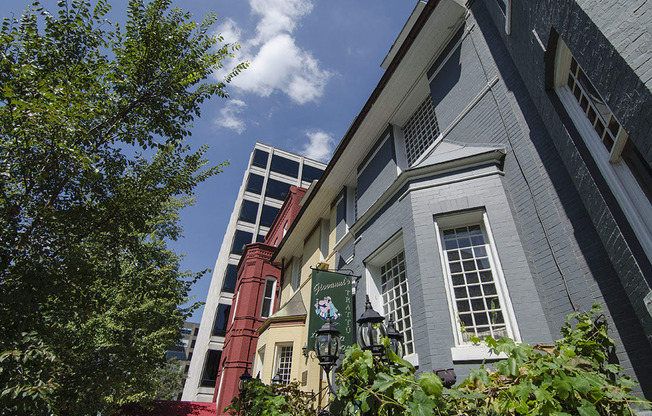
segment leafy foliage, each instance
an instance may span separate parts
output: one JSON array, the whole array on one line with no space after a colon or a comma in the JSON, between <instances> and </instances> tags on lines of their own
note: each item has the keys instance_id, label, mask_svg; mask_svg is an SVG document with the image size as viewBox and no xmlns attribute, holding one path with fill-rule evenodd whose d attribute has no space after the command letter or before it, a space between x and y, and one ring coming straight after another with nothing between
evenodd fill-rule
<instances>
[{"instance_id":1,"label":"leafy foliage","mask_svg":"<svg viewBox=\"0 0 652 416\"><path fill-rule=\"evenodd\" d=\"M256 378L255 378L246 383L239 396L235 397L232 402L225 410L233 415L244 416L256 415L257 416L303 416L314 415L315 411L311 406L311 394L300 391L298 383L294 382L287 384L276 384L266 385Z\"/></svg>"},{"instance_id":2,"label":"leafy foliage","mask_svg":"<svg viewBox=\"0 0 652 416\"><path fill-rule=\"evenodd\" d=\"M484 341L497 354L503 354L507 357L491 369L484 367L471 371L469 377L453 388L444 390L438 376L428 372L415 376L414 368L388 351L390 364L374 357L368 352L355 347L348 352L339 375L342 385L337 403L345 415L368 414L383 415L400 414L421 415L578 415L582 416L633 415L636 408L648 408L650 403L631 394L631 388L636 384L621 372L620 365L608 362L614 351L614 344L608 335L606 320L603 315L598 315L600 307L597 303L589 313L578 313L568 316L568 320L577 320L575 328L567 321L562 329L563 338L552 345L538 345L533 347L524 343L518 344L507 338L496 341L488 336Z\"/></svg>"},{"instance_id":3,"label":"leafy foliage","mask_svg":"<svg viewBox=\"0 0 652 416\"><path fill-rule=\"evenodd\" d=\"M93 6L85 0L61 0L54 15L34 3L20 19L4 19L0 32L0 331L0 414L107 414L121 404L153 398L159 385L156 369L165 366L164 351L180 338L180 327L192 308L181 308L192 283L199 276L178 270L180 257L166 247L166 241L179 238L178 209L191 204L195 186L220 171L224 164L204 169L205 146L192 153L184 142L203 101L215 95L226 97L226 82L247 65L239 64L223 83L202 83L237 46L220 43L223 39L207 35L216 17L212 14L198 24L179 9L170 9L171 0L130 0L124 29L104 19L111 7L103 0Z\"/></svg>"},{"instance_id":4,"label":"leafy foliage","mask_svg":"<svg viewBox=\"0 0 652 416\"><path fill-rule=\"evenodd\" d=\"M609 338L605 317L598 314L600 307L596 303L590 312L569 315L567 319L577 321L575 328L567 321L562 330L563 337L553 345L539 345L517 344L511 339L485 339L486 344L497 354L504 354L504 358L492 370L484 366L475 370L456 387L444 390L441 379L432 372L424 372L417 375L414 367L391 352L385 339L386 357L381 359L355 346L348 349L337 377L339 382L338 396L330 406L331 413L338 415L411 415L420 416L443 415L484 415L488 416L511 415L605 416L610 415L634 415L637 409L650 408L650 402L630 394L635 383L623 374L619 365L609 361L613 355L614 342ZM266 415L264 404L278 399L267 397L273 392L268 390L264 399L248 395L249 415Z\"/></svg>"}]
</instances>

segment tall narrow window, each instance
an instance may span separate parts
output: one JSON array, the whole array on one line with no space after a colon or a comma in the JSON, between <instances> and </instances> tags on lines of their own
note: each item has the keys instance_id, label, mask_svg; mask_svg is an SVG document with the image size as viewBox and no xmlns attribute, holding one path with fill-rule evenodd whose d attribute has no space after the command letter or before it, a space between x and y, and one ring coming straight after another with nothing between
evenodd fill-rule
<instances>
[{"instance_id":1,"label":"tall narrow window","mask_svg":"<svg viewBox=\"0 0 652 416\"><path fill-rule=\"evenodd\" d=\"M495 339L509 337L519 339L514 328L515 323L511 306L502 275L499 269L497 255L485 226L486 216L483 212L474 212L445 218L434 221L439 233L440 250L454 323L458 345L471 345L471 335L483 339L489 336Z\"/></svg>"},{"instance_id":2,"label":"tall narrow window","mask_svg":"<svg viewBox=\"0 0 652 416\"><path fill-rule=\"evenodd\" d=\"M652 169L635 145L607 103L598 92L563 40L559 38L557 47L555 73L555 87L560 100L581 136L596 164L627 218L648 257L652 259L652 222L648 220L652 217Z\"/></svg>"},{"instance_id":3,"label":"tall narrow window","mask_svg":"<svg viewBox=\"0 0 652 416\"><path fill-rule=\"evenodd\" d=\"M408 285L405 268L405 256L403 251L381 267L381 289L385 314L392 317L395 322L396 328L404 337L405 352L409 355L414 353L414 347L409 296L408 291Z\"/></svg>"},{"instance_id":4,"label":"tall narrow window","mask_svg":"<svg viewBox=\"0 0 652 416\"><path fill-rule=\"evenodd\" d=\"M216 379L222 352L218 350L208 350L205 361L201 379L200 383L200 387L215 387Z\"/></svg>"},{"instance_id":5,"label":"tall narrow window","mask_svg":"<svg viewBox=\"0 0 652 416\"><path fill-rule=\"evenodd\" d=\"M264 293L262 305L261 310L261 317L265 318L269 317L272 313L275 287L276 283L276 279L268 277L265 282Z\"/></svg>"},{"instance_id":6,"label":"tall narrow window","mask_svg":"<svg viewBox=\"0 0 652 416\"><path fill-rule=\"evenodd\" d=\"M276 372L274 376L278 375L286 384L290 382L291 370L292 365L292 361L293 345L277 345L277 361Z\"/></svg>"},{"instance_id":7,"label":"tall narrow window","mask_svg":"<svg viewBox=\"0 0 652 416\"><path fill-rule=\"evenodd\" d=\"M406 154L408 165L411 166L422 156L439 135L440 133L431 96L429 94L413 114L408 120L403 127L403 131L405 140Z\"/></svg>"}]
</instances>

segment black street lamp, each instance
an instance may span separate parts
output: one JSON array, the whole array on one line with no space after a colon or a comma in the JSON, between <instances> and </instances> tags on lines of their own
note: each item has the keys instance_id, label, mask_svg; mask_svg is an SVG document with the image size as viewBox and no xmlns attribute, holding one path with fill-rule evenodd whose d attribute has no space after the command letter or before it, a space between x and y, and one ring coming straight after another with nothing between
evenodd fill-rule
<instances>
[{"instance_id":1,"label":"black street lamp","mask_svg":"<svg viewBox=\"0 0 652 416\"><path fill-rule=\"evenodd\" d=\"M271 379L271 382L274 384L282 384L284 380L283 379L280 374L281 373L277 371L277 372L274 378Z\"/></svg>"},{"instance_id":2,"label":"black street lamp","mask_svg":"<svg viewBox=\"0 0 652 416\"><path fill-rule=\"evenodd\" d=\"M390 316L387 326L386 334L389 339L389 346L390 350L396 354L399 358L403 358L404 354L403 335L396 330L392 317Z\"/></svg>"},{"instance_id":3,"label":"black street lamp","mask_svg":"<svg viewBox=\"0 0 652 416\"><path fill-rule=\"evenodd\" d=\"M357 321L359 334L358 343L362 349L371 351L374 356L382 356L383 354L384 348L381 341L381 338L385 337L385 329L383 323L385 318L382 316L372 308L368 294L366 297L365 311Z\"/></svg>"},{"instance_id":4,"label":"black street lamp","mask_svg":"<svg viewBox=\"0 0 652 416\"><path fill-rule=\"evenodd\" d=\"M328 385L331 392L335 395L336 393L331 383L329 375L339 356L340 352L340 331L331 323L331 319L329 316L320 329L316 331L315 351L319 360L319 363L325 371Z\"/></svg>"},{"instance_id":5,"label":"black street lamp","mask_svg":"<svg viewBox=\"0 0 652 416\"><path fill-rule=\"evenodd\" d=\"M251 374L248 372L248 368L246 365L245 370L241 376L240 375L239 380L238 387L239 391L243 391L246 385L252 378Z\"/></svg>"}]
</instances>

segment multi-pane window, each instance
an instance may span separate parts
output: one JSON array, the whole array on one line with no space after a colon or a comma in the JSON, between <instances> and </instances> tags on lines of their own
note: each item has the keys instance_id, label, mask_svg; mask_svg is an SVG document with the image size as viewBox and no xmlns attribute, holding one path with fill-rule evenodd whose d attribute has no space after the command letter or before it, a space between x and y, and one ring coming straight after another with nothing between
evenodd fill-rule
<instances>
[{"instance_id":1,"label":"multi-pane window","mask_svg":"<svg viewBox=\"0 0 652 416\"><path fill-rule=\"evenodd\" d=\"M276 281L276 279L272 278L267 278L265 282L264 293L261 311L261 316L265 318L269 317L272 313L273 304L274 296L274 292Z\"/></svg>"},{"instance_id":2,"label":"multi-pane window","mask_svg":"<svg viewBox=\"0 0 652 416\"><path fill-rule=\"evenodd\" d=\"M648 258L652 258L652 224L649 220L652 216L652 168L616 117L604 98L599 93L587 75L586 68L581 67L561 37L558 42L554 77L556 90L560 100L581 137L596 165L630 224Z\"/></svg>"},{"instance_id":3,"label":"multi-pane window","mask_svg":"<svg viewBox=\"0 0 652 416\"><path fill-rule=\"evenodd\" d=\"M617 139L621 134L625 134L621 126L590 82L585 74L577 63L574 57L571 57L571 62L568 77L568 86L603 144L610 153Z\"/></svg>"},{"instance_id":4,"label":"multi-pane window","mask_svg":"<svg viewBox=\"0 0 652 416\"><path fill-rule=\"evenodd\" d=\"M470 336L474 335L482 339L488 336L498 339L508 336L504 313L498 291L495 273L490 259L491 255L491 249L480 224L441 229L444 256L448 278L452 286L453 305L459 330L464 343L470 342Z\"/></svg>"},{"instance_id":5,"label":"multi-pane window","mask_svg":"<svg viewBox=\"0 0 652 416\"><path fill-rule=\"evenodd\" d=\"M276 375L280 376L284 383L290 383L290 378L292 361L293 345L282 345L277 347L278 349Z\"/></svg>"},{"instance_id":6,"label":"multi-pane window","mask_svg":"<svg viewBox=\"0 0 652 416\"><path fill-rule=\"evenodd\" d=\"M404 343L406 354L410 354L414 353L414 344L412 330L410 304L408 292L408 284L406 276L404 251L402 252L381 266L381 288L384 310L387 316L391 316L394 319L396 328L404 337Z\"/></svg>"},{"instance_id":7,"label":"multi-pane window","mask_svg":"<svg viewBox=\"0 0 652 416\"><path fill-rule=\"evenodd\" d=\"M405 141L406 155L409 166L412 166L437 138L440 133L431 97L429 94L413 114L408 120L403 127L403 132Z\"/></svg>"}]
</instances>

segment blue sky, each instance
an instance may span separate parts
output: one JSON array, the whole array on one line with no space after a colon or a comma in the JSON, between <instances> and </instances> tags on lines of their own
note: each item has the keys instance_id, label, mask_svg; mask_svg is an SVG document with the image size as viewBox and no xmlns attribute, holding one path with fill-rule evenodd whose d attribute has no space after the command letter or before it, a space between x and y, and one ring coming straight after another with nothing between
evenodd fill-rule
<instances>
[{"instance_id":1,"label":"blue sky","mask_svg":"<svg viewBox=\"0 0 652 416\"><path fill-rule=\"evenodd\" d=\"M333 150L370 95L383 73L380 64L415 6L417 0L246 0L242 1L210 0L176 0L176 5L192 13L198 22L211 10L218 16L215 33L221 33L228 42L237 41L242 44L237 59L250 61L250 68L234 79L229 87L230 99L213 98L203 104L201 118L195 121L192 136L186 140L194 149L206 143L210 147L207 156L213 166L229 159L230 164L220 174L199 186L196 191L196 205L182 210L181 217L185 238L171 244L176 252L185 254L182 267L194 271L213 268L251 150L257 141L327 162ZM0 15L5 18L12 11L19 13L30 1L5 0L0 3ZM208 272L192 289L196 301L205 301L211 276ZM112 20L124 21L125 1L108 1L113 5ZM50 10L56 9L56 1L48 0L41 3ZM190 320L199 322L202 312L200 307ZM214 77L219 80L223 73L215 73ZM235 62L226 62L227 68Z\"/></svg>"}]
</instances>

